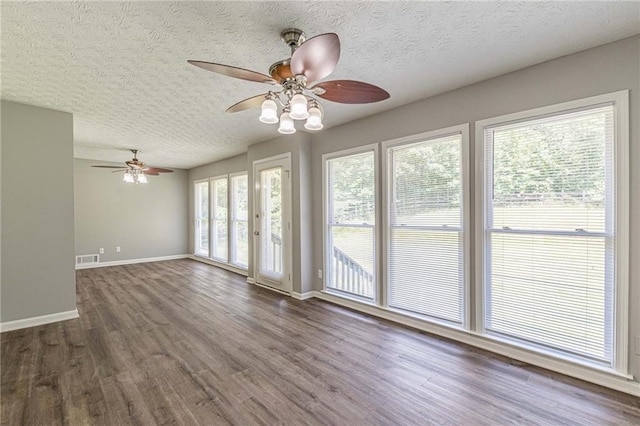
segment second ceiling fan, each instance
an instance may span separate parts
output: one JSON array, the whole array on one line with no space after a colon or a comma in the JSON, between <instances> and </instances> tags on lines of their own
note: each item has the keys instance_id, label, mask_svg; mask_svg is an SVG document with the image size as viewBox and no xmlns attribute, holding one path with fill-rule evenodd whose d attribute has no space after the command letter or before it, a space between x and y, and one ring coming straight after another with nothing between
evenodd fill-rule
<instances>
[{"instance_id":1,"label":"second ceiling fan","mask_svg":"<svg viewBox=\"0 0 640 426\"><path fill-rule=\"evenodd\" d=\"M278 132L288 134L296 132L294 120L306 120L305 128L309 130L319 130L323 128L322 120L324 112L316 97L330 101L348 104L363 104L381 101L390 97L389 93L378 87L364 82L352 80L338 80L319 82L330 74L336 67L340 54L340 41L335 33L322 34L306 40L304 32L294 27L281 31L281 38L291 49L291 57L272 64L269 70L269 75L237 67L221 64L201 61L189 60L190 64L224 75L245 80L269 84L278 87L265 93L248 98L229 107L226 112L233 113L252 108L262 107L260 121L271 124L280 123ZM283 108L282 113L278 114L279 107Z\"/></svg>"}]
</instances>

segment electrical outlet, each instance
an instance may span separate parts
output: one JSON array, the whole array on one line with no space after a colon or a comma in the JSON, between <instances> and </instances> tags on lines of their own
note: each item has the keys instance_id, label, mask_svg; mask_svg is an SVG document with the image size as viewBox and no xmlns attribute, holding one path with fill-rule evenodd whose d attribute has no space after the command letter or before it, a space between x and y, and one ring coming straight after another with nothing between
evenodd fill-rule
<instances>
[{"instance_id":1,"label":"electrical outlet","mask_svg":"<svg viewBox=\"0 0 640 426\"><path fill-rule=\"evenodd\" d=\"M120 246L116 246L116 253L120 253L121 252L121 248Z\"/></svg>"},{"instance_id":2,"label":"electrical outlet","mask_svg":"<svg viewBox=\"0 0 640 426\"><path fill-rule=\"evenodd\" d=\"M318 279L322 279L323 277L323 271L322 269L318 269L317 271L317 275Z\"/></svg>"},{"instance_id":3,"label":"electrical outlet","mask_svg":"<svg viewBox=\"0 0 640 426\"><path fill-rule=\"evenodd\" d=\"M105 252L104 248L99 248L99 254L104 254Z\"/></svg>"}]
</instances>

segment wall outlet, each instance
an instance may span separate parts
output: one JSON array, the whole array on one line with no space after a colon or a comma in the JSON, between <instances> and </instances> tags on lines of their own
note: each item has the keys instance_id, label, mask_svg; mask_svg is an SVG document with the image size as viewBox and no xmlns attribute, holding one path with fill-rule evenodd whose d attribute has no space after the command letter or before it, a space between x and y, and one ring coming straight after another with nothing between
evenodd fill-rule
<instances>
[{"instance_id":1,"label":"wall outlet","mask_svg":"<svg viewBox=\"0 0 640 426\"><path fill-rule=\"evenodd\" d=\"M104 248L99 248L99 254L103 254L105 253Z\"/></svg>"},{"instance_id":2,"label":"wall outlet","mask_svg":"<svg viewBox=\"0 0 640 426\"><path fill-rule=\"evenodd\" d=\"M116 246L116 253L120 253L121 252L121 248L120 246Z\"/></svg>"},{"instance_id":3,"label":"wall outlet","mask_svg":"<svg viewBox=\"0 0 640 426\"><path fill-rule=\"evenodd\" d=\"M322 279L323 277L323 271L322 269L318 269L317 271L317 275L318 279Z\"/></svg>"}]
</instances>

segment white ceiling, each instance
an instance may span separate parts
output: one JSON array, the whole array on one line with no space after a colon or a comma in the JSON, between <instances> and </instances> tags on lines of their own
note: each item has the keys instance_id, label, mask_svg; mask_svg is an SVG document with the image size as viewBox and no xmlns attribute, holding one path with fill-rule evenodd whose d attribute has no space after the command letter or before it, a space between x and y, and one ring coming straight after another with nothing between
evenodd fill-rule
<instances>
[{"instance_id":1,"label":"white ceiling","mask_svg":"<svg viewBox=\"0 0 640 426\"><path fill-rule=\"evenodd\" d=\"M547 60L640 33L640 2L166 2L2 2L2 98L74 113L75 157L118 162L131 158L126 148L140 148L140 159L156 166L189 168L245 152L249 145L278 136L276 126L258 123L259 109L225 115L225 108L243 99L264 92L268 86L218 75L187 64L188 59L223 63L266 73L272 63L289 56L289 48L279 40L279 31L290 26L303 29L308 37L327 32L338 33L343 48L337 68L328 79L355 79L378 85L392 94L390 100L368 105L342 105L324 101L327 128Z\"/></svg>"}]
</instances>

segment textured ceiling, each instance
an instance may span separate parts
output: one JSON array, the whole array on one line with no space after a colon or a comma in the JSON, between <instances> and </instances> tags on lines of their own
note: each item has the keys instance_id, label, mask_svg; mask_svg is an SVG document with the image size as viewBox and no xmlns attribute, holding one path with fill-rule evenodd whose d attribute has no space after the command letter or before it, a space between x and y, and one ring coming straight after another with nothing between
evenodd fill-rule
<instances>
[{"instance_id":1,"label":"textured ceiling","mask_svg":"<svg viewBox=\"0 0 640 426\"><path fill-rule=\"evenodd\" d=\"M245 152L250 144L278 136L275 126L258 123L258 109L227 115L224 109L242 99L264 92L267 86L217 75L187 64L188 59L225 63L266 73L272 63L289 56L289 48L278 39L281 29L298 26L310 36L333 31L341 37L342 49L339 65L329 79L355 79L378 85L391 93L391 99L371 105L342 105L324 101L326 126L330 127L550 59L640 33L640 2L177 2L1 2L2 98L74 113L75 157L118 162L131 158L127 148L140 148L142 161L159 166L188 168Z\"/></svg>"}]
</instances>

